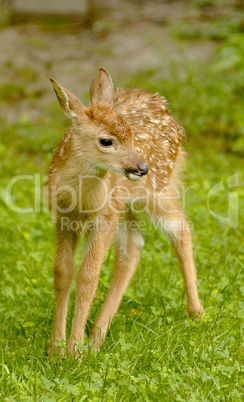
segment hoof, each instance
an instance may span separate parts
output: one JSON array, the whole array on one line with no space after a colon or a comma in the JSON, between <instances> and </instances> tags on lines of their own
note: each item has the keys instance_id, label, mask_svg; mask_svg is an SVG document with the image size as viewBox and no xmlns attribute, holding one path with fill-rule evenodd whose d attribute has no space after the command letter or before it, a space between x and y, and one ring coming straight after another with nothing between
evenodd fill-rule
<instances>
[{"instance_id":1,"label":"hoof","mask_svg":"<svg viewBox=\"0 0 244 402\"><path fill-rule=\"evenodd\" d=\"M199 318L203 318L205 313L202 305L201 304L197 306L192 307L194 306L189 307L188 305L188 312L189 316L193 319Z\"/></svg>"},{"instance_id":2,"label":"hoof","mask_svg":"<svg viewBox=\"0 0 244 402\"><path fill-rule=\"evenodd\" d=\"M92 327L89 338L89 343L91 347L91 349L95 351L99 350L103 343L103 338L102 340L101 332L100 328L93 326L95 327Z\"/></svg>"},{"instance_id":3,"label":"hoof","mask_svg":"<svg viewBox=\"0 0 244 402\"><path fill-rule=\"evenodd\" d=\"M57 339L55 343L53 340L53 335L50 340L49 348L48 353L49 357L51 357L56 353L61 356L64 356L65 354L66 344L64 339ZM55 344L56 342L57 344L57 345Z\"/></svg>"}]
</instances>

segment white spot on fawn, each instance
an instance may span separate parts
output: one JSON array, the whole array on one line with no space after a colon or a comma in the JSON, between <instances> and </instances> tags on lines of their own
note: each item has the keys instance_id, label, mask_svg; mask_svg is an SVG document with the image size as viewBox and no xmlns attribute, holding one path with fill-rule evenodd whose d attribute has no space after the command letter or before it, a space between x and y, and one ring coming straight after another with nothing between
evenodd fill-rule
<instances>
[{"instance_id":1,"label":"white spot on fawn","mask_svg":"<svg viewBox=\"0 0 244 402\"><path fill-rule=\"evenodd\" d=\"M132 240L137 247L137 248L142 249L144 245L145 244L144 239L142 235L139 231L135 230L137 231L131 231L131 236Z\"/></svg>"}]
</instances>

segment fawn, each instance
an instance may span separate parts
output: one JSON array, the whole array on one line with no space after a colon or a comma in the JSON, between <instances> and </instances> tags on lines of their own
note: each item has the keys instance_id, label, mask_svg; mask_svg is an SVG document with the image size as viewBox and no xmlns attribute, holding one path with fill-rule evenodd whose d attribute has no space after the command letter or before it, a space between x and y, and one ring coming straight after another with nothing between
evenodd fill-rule
<instances>
[{"instance_id":1,"label":"fawn","mask_svg":"<svg viewBox=\"0 0 244 402\"><path fill-rule=\"evenodd\" d=\"M115 247L115 262L110 289L89 336L92 347L99 348L104 340L109 325L118 308L124 293L136 269L144 243L136 215L138 208L144 211L167 232L178 257L186 289L188 312L190 316L202 316L204 312L198 296L192 246L191 230L180 204L175 194L180 182L178 176L185 155L182 145L184 131L175 121L164 98L144 90L134 88L114 90L111 78L107 71L101 67L93 79L90 89L90 106L84 106L76 96L53 80L51 80L59 102L66 116L71 119L71 125L55 149L45 188L47 201L56 218L57 234L57 245L54 266L55 305L54 326L50 343L50 355L56 350L55 342L61 339L66 339L66 320L70 289L74 275L73 258L79 236L82 232L87 239L82 263L76 277L76 304L72 330L68 344L69 352L77 354L75 341L82 342L88 313L97 287L101 266L106 253L113 239Z\"/></svg>"}]
</instances>

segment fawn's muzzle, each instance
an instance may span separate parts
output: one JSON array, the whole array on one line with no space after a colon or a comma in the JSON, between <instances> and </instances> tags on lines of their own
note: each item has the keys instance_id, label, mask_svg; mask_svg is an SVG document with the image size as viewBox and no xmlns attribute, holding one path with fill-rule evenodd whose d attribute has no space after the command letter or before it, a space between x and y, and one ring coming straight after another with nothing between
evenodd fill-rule
<instances>
[{"instance_id":1,"label":"fawn's muzzle","mask_svg":"<svg viewBox=\"0 0 244 402\"><path fill-rule=\"evenodd\" d=\"M141 177L147 174L148 173L148 169L147 165L143 162L137 168L133 169L129 169L125 170L125 174L128 179L133 181L137 181L141 179Z\"/></svg>"},{"instance_id":2,"label":"fawn's muzzle","mask_svg":"<svg viewBox=\"0 0 244 402\"><path fill-rule=\"evenodd\" d=\"M139 171L142 176L147 174L148 172L148 167L144 162L143 164L139 166Z\"/></svg>"}]
</instances>

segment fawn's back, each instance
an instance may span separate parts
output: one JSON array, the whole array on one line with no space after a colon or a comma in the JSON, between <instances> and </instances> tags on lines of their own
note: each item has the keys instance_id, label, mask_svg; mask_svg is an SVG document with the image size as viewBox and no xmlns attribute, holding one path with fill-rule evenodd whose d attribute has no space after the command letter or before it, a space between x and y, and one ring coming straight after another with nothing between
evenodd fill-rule
<instances>
[{"instance_id":1,"label":"fawn's back","mask_svg":"<svg viewBox=\"0 0 244 402\"><path fill-rule=\"evenodd\" d=\"M153 94L147 91L136 88L131 88L127 89L121 89L116 91L114 97L114 109L125 117L129 124L132 130L134 139L134 148L143 159L148 167L148 174L145 179L146 185L155 190L161 190L166 185L170 185L177 184L177 177L173 170L178 170L178 165L184 154L182 147L182 141L184 133L183 129L178 125L168 108L168 104L164 97L161 97L157 94Z\"/></svg>"}]
</instances>

